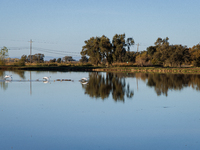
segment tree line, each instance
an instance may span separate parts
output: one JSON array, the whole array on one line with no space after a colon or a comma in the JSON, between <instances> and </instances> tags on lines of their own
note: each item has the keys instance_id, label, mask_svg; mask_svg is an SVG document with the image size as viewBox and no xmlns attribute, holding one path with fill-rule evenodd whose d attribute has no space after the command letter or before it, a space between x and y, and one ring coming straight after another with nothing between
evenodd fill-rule
<instances>
[{"instance_id":1,"label":"tree line","mask_svg":"<svg viewBox=\"0 0 200 150\"><path fill-rule=\"evenodd\" d=\"M32 55L22 55L20 59L17 59L5 58L8 57L8 48L4 46L5 47L1 48L0 53L0 65L5 65L5 62L14 62L21 66L24 66L26 62L27 63L44 63L44 59L45 55L40 53L39 53ZM71 57L73 56L64 56L63 58L59 58L55 59L57 58L51 59L49 61L50 63L54 63L57 62L55 63L67 62L76 61Z\"/></svg>"},{"instance_id":2,"label":"tree line","mask_svg":"<svg viewBox=\"0 0 200 150\"><path fill-rule=\"evenodd\" d=\"M104 35L101 37L92 37L88 40L85 41L85 45L82 48L81 54L83 59L84 59L89 56L89 60L91 63L96 65L105 63L110 64L114 62L130 62L135 63L140 66L151 65L156 65L176 67L179 66L180 68L182 64L188 65L199 66L200 66L200 44L195 45L191 48L187 48L187 46L169 44L169 38L167 37L163 39L162 38L158 38L154 44L155 45L147 47L147 49L140 52L136 52L130 51L130 47L134 45L135 43L133 38L125 38L125 34L116 34L113 38L111 43L109 38L108 38Z\"/></svg>"},{"instance_id":3,"label":"tree line","mask_svg":"<svg viewBox=\"0 0 200 150\"><path fill-rule=\"evenodd\" d=\"M200 66L200 44L195 45L189 49L187 46L179 45L174 45L169 43L169 38L167 37L163 39L159 38L155 41L154 45L146 48L148 49L138 52L130 51L131 46L135 45L134 39L130 37L126 38L125 34L117 34L113 36L112 41L104 35L100 37L92 37L84 42L86 44L82 47L82 51L80 53L82 56L79 61L83 63L84 62L89 62L94 65L105 64L111 65L111 64L116 62L120 63L126 62L130 62L134 63L139 66L150 66L157 65L161 66L180 67L184 64L185 65L191 65L196 67ZM19 65L25 65L25 63L33 63L31 62L40 63L44 63L44 54L39 53L32 55L22 55L20 60L18 62ZM55 58L50 60L49 62L54 63L68 62L75 61L71 56L65 56L62 58ZM8 51L7 47L3 47L0 51L0 65L5 65L5 58L8 57Z\"/></svg>"}]
</instances>

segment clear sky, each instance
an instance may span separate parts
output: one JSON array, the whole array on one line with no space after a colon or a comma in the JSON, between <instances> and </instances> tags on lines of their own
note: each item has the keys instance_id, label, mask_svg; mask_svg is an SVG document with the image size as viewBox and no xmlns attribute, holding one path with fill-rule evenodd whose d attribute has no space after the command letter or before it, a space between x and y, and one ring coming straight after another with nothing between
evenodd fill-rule
<instances>
[{"instance_id":1,"label":"clear sky","mask_svg":"<svg viewBox=\"0 0 200 150\"><path fill-rule=\"evenodd\" d=\"M75 57L79 56L85 41L92 37L106 35L112 42L112 37L116 34L121 34L125 33L127 37L131 37L136 41L134 42L140 44L139 50L146 50L147 47L153 45L158 37L164 38L169 37L170 44L180 44L192 47L200 42L200 10L199 8L200 4L199 0L126 0L45 0L0 0L0 49L4 46L8 47L10 57L21 57L23 54L28 55L30 54L30 39L33 39L33 50L32 54L38 53L42 53L46 56L61 57L68 55ZM136 45L130 51L134 51L138 50Z\"/></svg>"}]
</instances>

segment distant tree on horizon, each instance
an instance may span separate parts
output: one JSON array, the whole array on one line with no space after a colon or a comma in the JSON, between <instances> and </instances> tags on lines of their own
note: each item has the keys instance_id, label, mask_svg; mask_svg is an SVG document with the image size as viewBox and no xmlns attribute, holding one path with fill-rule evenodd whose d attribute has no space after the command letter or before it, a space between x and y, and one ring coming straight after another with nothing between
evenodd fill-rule
<instances>
[{"instance_id":1,"label":"distant tree on horizon","mask_svg":"<svg viewBox=\"0 0 200 150\"><path fill-rule=\"evenodd\" d=\"M66 62L76 61L71 57L73 56L65 56L64 58L63 56L63 61Z\"/></svg>"},{"instance_id":2,"label":"distant tree on horizon","mask_svg":"<svg viewBox=\"0 0 200 150\"><path fill-rule=\"evenodd\" d=\"M5 47L1 48L0 53L0 65L4 65L5 63L5 58L8 57L8 48L4 46Z\"/></svg>"}]
</instances>

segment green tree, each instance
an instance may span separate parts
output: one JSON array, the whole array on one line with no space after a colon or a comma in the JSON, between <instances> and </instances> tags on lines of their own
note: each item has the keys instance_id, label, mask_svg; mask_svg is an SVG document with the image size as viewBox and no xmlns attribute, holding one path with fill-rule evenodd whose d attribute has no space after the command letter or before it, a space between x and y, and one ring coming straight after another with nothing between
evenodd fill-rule
<instances>
[{"instance_id":1,"label":"green tree","mask_svg":"<svg viewBox=\"0 0 200 150\"><path fill-rule=\"evenodd\" d=\"M133 38L127 38L126 42L125 46L126 44L127 50L129 53L130 51L130 47L134 45L135 43Z\"/></svg>"},{"instance_id":2,"label":"green tree","mask_svg":"<svg viewBox=\"0 0 200 150\"><path fill-rule=\"evenodd\" d=\"M125 42L125 34L116 34L113 38L112 43L111 43L109 38L108 38L104 35L101 37L93 37L86 41L85 40L85 44L82 48L81 55L84 56L88 56L90 61L94 64L98 65L99 64L106 60L107 63L110 64L114 61L116 62L120 62L124 61L124 57L126 56L126 47L128 52L130 51L130 47L135 44L133 38L128 38ZM127 57L129 57L128 54Z\"/></svg>"},{"instance_id":3,"label":"green tree","mask_svg":"<svg viewBox=\"0 0 200 150\"><path fill-rule=\"evenodd\" d=\"M122 62L122 60L125 55L126 51L125 47L126 45L125 38L125 34L121 34L121 35L116 34L113 38L112 43L113 51L113 55L112 55L113 57L113 61L116 62Z\"/></svg>"},{"instance_id":4,"label":"green tree","mask_svg":"<svg viewBox=\"0 0 200 150\"><path fill-rule=\"evenodd\" d=\"M156 46L149 46L147 49L148 54L152 57L156 51Z\"/></svg>"},{"instance_id":5,"label":"green tree","mask_svg":"<svg viewBox=\"0 0 200 150\"><path fill-rule=\"evenodd\" d=\"M107 59L105 60L109 63L107 64L111 64L113 60L112 57L112 45L110 41L110 39L103 35L100 39L99 47L101 52L102 57L105 58Z\"/></svg>"},{"instance_id":6,"label":"green tree","mask_svg":"<svg viewBox=\"0 0 200 150\"><path fill-rule=\"evenodd\" d=\"M26 55L22 55L21 58L18 63L20 66L25 66L25 64L27 61L27 56Z\"/></svg>"},{"instance_id":7,"label":"green tree","mask_svg":"<svg viewBox=\"0 0 200 150\"><path fill-rule=\"evenodd\" d=\"M113 61L118 62L123 62L127 60L127 58L131 58L130 57L130 54L128 54L126 55L127 52L130 52L130 47L134 45L135 43L133 38L127 38L127 40L125 40L125 34L116 34L113 38L112 43L113 51L112 55L113 57ZM125 58L123 57L127 57Z\"/></svg>"},{"instance_id":8,"label":"green tree","mask_svg":"<svg viewBox=\"0 0 200 150\"><path fill-rule=\"evenodd\" d=\"M153 57L156 61L158 64L162 64L165 65L166 61L170 56L172 51L169 51L171 50L170 47L168 40L170 39L168 37L164 38L166 39L158 38L155 43L156 48L156 52L154 53Z\"/></svg>"},{"instance_id":9,"label":"green tree","mask_svg":"<svg viewBox=\"0 0 200 150\"><path fill-rule=\"evenodd\" d=\"M88 62L88 58L86 56L82 56L80 60L81 63L85 63Z\"/></svg>"},{"instance_id":10,"label":"green tree","mask_svg":"<svg viewBox=\"0 0 200 150\"><path fill-rule=\"evenodd\" d=\"M86 55L84 56L89 56L89 61L91 61L91 63L97 65L101 63L103 56L102 52L101 54L100 45L100 40L102 40L98 37L94 38L96 37L93 37L89 39L90 40L85 41L85 45L82 48L81 54L82 56Z\"/></svg>"},{"instance_id":11,"label":"green tree","mask_svg":"<svg viewBox=\"0 0 200 150\"><path fill-rule=\"evenodd\" d=\"M171 51L172 51L170 56L168 60L171 64L172 67L174 63L175 66L180 66L181 68L182 63L184 63L189 62L190 58L189 50L186 46L178 45L171 45L170 47Z\"/></svg>"},{"instance_id":12,"label":"green tree","mask_svg":"<svg viewBox=\"0 0 200 150\"><path fill-rule=\"evenodd\" d=\"M64 59L63 60L66 62L76 61L71 57L73 56L66 56L62 58Z\"/></svg>"},{"instance_id":13,"label":"green tree","mask_svg":"<svg viewBox=\"0 0 200 150\"><path fill-rule=\"evenodd\" d=\"M30 58L31 58L31 62L43 63L44 61L44 54L38 53L37 54L31 55L32 56L28 55L27 60L29 62L30 62Z\"/></svg>"},{"instance_id":14,"label":"green tree","mask_svg":"<svg viewBox=\"0 0 200 150\"><path fill-rule=\"evenodd\" d=\"M123 58L123 62L133 62L133 64L136 60L136 53L134 52L126 52L125 56Z\"/></svg>"},{"instance_id":15,"label":"green tree","mask_svg":"<svg viewBox=\"0 0 200 150\"><path fill-rule=\"evenodd\" d=\"M134 38L127 38L125 45L126 48L127 46L127 49L124 56L123 55L122 61L125 62L135 62L135 57L132 56L134 56L134 52L130 52L130 47L134 45L135 43L133 39Z\"/></svg>"},{"instance_id":16,"label":"green tree","mask_svg":"<svg viewBox=\"0 0 200 150\"><path fill-rule=\"evenodd\" d=\"M44 54L39 53L34 55L34 59L33 60L38 63L43 63L44 61Z\"/></svg>"},{"instance_id":17,"label":"green tree","mask_svg":"<svg viewBox=\"0 0 200 150\"><path fill-rule=\"evenodd\" d=\"M136 63L141 66L147 65L147 64L150 59L150 55L148 55L147 51L144 51L140 52L140 54L136 56Z\"/></svg>"},{"instance_id":18,"label":"green tree","mask_svg":"<svg viewBox=\"0 0 200 150\"><path fill-rule=\"evenodd\" d=\"M191 55L191 58L193 62L193 65L199 67L200 65L200 44L196 44L198 45L193 46L189 51Z\"/></svg>"},{"instance_id":19,"label":"green tree","mask_svg":"<svg viewBox=\"0 0 200 150\"><path fill-rule=\"evenodd\" d=\"M5 64L5 59L8 55L8 51L7 47L3 46L5 47L1 48L0 53L0 64L3 64L1 65Z\"/></svg>"},{"instance_id":20,"label":"green tree","mask_svg":"<svg viewBox=\"0 0 200 150\"><path fill-rule=\"evenodd\" d=\"M61 63L61 58L58 58L56 62L59 63Z\"/></svg>"},{"instance_id":21,"label":"green tree","mask_svg":"<svg viewBox=\"0 0 200 150\"><path fill-rule=\"evenodd\" d=\"M52 59L50 59L49 62L54 63L56 62L56 58Z\"/></svg>"}]
</instances>

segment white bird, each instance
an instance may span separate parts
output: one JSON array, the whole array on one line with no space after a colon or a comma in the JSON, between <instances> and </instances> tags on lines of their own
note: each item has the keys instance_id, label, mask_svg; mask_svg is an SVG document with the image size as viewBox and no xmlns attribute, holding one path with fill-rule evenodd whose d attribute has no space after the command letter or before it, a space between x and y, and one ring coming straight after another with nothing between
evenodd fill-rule
<instances>
[{"instance_id":1,"label":"white bird","mask_svg":"<svg viewBox=\"0 0 200 150\"><path fill-rule=\"evenodd\" d=\"M82 82L87 82L88 80L88 79L84 77L84 78L81 79Z\"/></svg>"},{"instance_id":2,"label":"white bird","mask_svg":"<svg viewBox=\"0 0 200 150\"><path fill-rule=\"evenodd\" d=\"M79 81L83 84L87 84L88 83L88 79L84 77L85 78L83 78Z\"/></svg>"},{"instance_id":3,"label":"white bird","mask_svg":"<svg viewBox=\"0 0 200 150\"><path fill-rule=\"evenodd\" d=\"M12 79L12 75L8 76L10 75L6 75L4 78L4 80L8 79L8 77L11 81Z\"/></svg>"},{"instance_id":4,"label":"white bird","mask_svg":"<svg viewBox=\"0 0 200 150\"><path fill-rule=\"evenodd\" d=\"M51 76L47 77L44 77L42 78L46 80L44 81L49 81L51 77Z\"/></svg>"}]
</instances>

